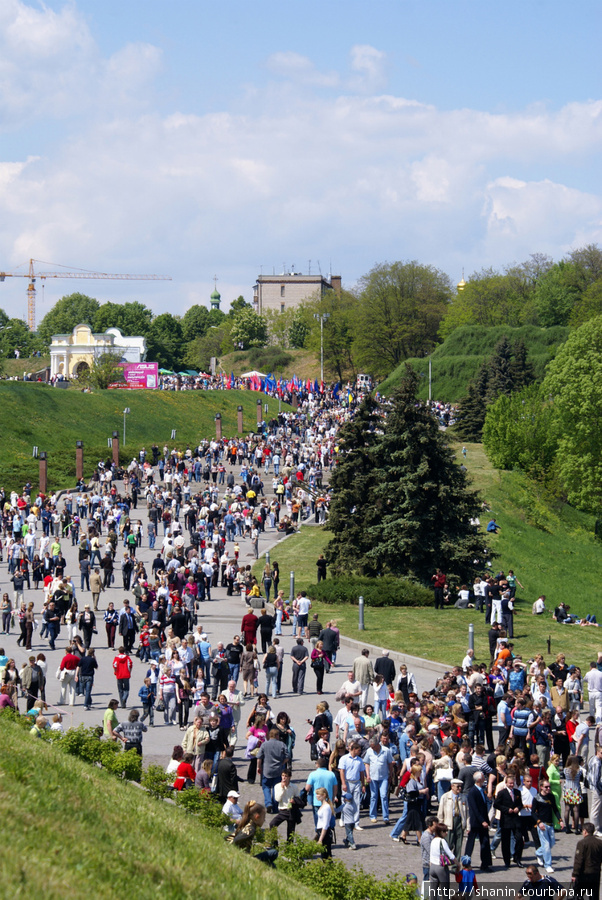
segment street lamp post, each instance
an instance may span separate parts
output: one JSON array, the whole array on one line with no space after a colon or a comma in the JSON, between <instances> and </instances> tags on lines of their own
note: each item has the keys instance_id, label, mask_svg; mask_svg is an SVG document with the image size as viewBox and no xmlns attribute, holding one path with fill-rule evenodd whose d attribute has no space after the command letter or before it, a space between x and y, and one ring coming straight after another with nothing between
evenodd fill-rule
<instances>
[{"instance_id":1,"label":"street lamp post","mask_svg":"<svg viewBox=\"0 0 602 900\"><path fill-rule=\"evenodd\" d=\"M124 419L123 422L123 445L125 448L126 442L126 415L130 413L131 411L129 407L126 407L123 412Z\"/></svg>"},{"instance_id":2,"label":"street lamp post","mask_svg":"<svg viewBox=\"0 0 602 900\"><path fill-rule=\"evenodd\" d=\"M324 380L324 358L323 335L323 330L324 322L330 318L330 313L314 313L314 318L320 322L320 346L321 384Z\"/></svg>"}]
</instances>

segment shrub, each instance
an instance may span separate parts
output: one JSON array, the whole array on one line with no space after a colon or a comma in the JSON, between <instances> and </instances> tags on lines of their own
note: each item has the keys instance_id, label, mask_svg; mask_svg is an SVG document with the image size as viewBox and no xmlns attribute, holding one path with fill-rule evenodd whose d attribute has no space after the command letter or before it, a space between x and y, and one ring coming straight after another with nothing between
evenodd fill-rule
<instances>
[{"instance_id":1,"label":"shrub","mask_svg":"<svg viewBox=\"0 0 602 900\"><path fill-rule=\"evenodd\" d=\"M376 607L425 607L434 605L434 595L430 590L419 583L408 578L397 578L390 576L372 578L360 576L345 576L325 580L308 588L308 594L311 599L325 604L346 603L357 605L359 596L363 596L366 605Z\"/></svg>"},{"instance_id":2,"label":"shrub","mask_svg":"<svg viewBox=\"0 0 602 900\"><path fill-rule=\"evenodd\" d=\"M221 829L226 825L231 825L231 819L222 812L221 805L217 796L205 791L200 791L195 787L176 792L176 803L191 813L198 816L202 824L208 827Z\"/></svg>"},{"instance_id":3,"label":"shrub","mask_svg":"<svg viewBox=\"0 0 602 900\"><path fill-rule=\"evenodd\" d=\"M144 771L141 778L141 785L154 797L158 799L163 799L173 795L173 777L166 774L162 766L150 764Z\"/></svg>"},{"instance_id":4,"label":"shrub","mask_svg":"<svg viewBox=\"0 0 602 900\"><path fill-rule=\"evenodd\" d=\"M87 762L91 763L100 762L102 753L102 744L100 740L97 728L85 728L82 724L75 728L70 728L62 735L60 741L57 742L60 749L67 753L78 757Z\"/></svg>"},{"instance_id":5,"label":"shrub","mask_svg":"<svg viewBox=\"0 0 602 900\"><path fill-rule=\"evenodd\" d=\"M293 357L280 348L271 347L260 348L256 347L249 350L248 355L249 361L252 367L266 373L271 372L279 372L285 369L292 361Z\"/></svg>"},{"instance_id":6,"label":"shrub","mask_svg":"<svg viewBox=\"0 0 602 900\"><path fill-rule=\"evenodd\" d=\"M140 782L142 774L142 757L133 749L108 756L106 768L113 774L126 780Z\"/></svg>"}]
</instances>

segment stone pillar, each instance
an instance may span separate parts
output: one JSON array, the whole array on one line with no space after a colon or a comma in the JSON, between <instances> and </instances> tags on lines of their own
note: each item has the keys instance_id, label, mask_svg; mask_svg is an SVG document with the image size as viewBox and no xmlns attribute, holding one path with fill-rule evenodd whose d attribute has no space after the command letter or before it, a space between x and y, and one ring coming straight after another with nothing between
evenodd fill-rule
<instances>
[{"instance_id":1,"label":"stone pillar","mask_svg":"<svg viewBox=\"0 0 602 900\"><path fill-rule=\"evenodd\" d=\"M243 434L243 406L240 404L237 408L238 424L238 433Z\"/></svg>"},{"instance_id":2,"label":"stone pillar","mask_svg":"<svg viewBox=\"0 0 602 900\"><path fill-rule=\"evenodd\" d=\"M112 434L112 455L113 461L116 466L119 466L119 434L116 430Z\"/></svg>"},{"instance_id":3,"label":"stone pillar","mask_svg":"<svg viewBox=\"0 0 602 900\"><path fill-rule=\"evenodd\" d=\"M220 441L222 438L222 417L220 413L217 413L215 417L216 435L216 440Z\"/></svg>"},{"instance_id":4,"label":"stone pillar","mask_svg":"<svg viewBox=\"0 0 602 900\"><path fill-rule=\"evenodd\" d=\"M294 410L298 409L298 396L295 392L292 395L292 406Z\"/></svg>"},{"instance_id":5,"label":"stone pillar","mask_svg":"<svg viewBox=\"0 0 602 900\"><path fill-rule=\"evenodd\" d=\"M84 446L83 441L76 441L76 477L78 480L84 478L84 454L83 450Z\"/></svg>"},{"instance_id":6,"label":"stone pillar","mask_svg":"<svg viewBox=\"0 0 602 900\"><path fill-rule=\"evenodd\" d=\"M257 424L260 425L263 419L262 406L262 400L258 398L257 403Z\"/></svg>"},{"instance_id":7,"label":"stone pillar","mask_svg":"<svg viewBox=\"0 0 602 900\"><path fill-rule=\"evenodd\" d=\"M39 457L39 483L40 491L43 495L47 493L47 452L40 452Z\"/></svg>"}]
</instances>

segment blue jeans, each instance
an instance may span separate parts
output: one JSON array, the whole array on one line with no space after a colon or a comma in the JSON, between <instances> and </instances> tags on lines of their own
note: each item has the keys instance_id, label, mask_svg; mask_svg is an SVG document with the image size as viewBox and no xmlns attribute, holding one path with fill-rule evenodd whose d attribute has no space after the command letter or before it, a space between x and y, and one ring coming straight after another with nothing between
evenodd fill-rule
<instances>
[{"instance_id":1,"label":"blue jeans","mask_svg":"<svg viewBox=\"0 0 602 900\"><path fill-rule=\"evenodd\" d=\"M280 608L276 613L276 617L275 634L278 635L282 635L282 626L283 612Z\"/></svg>"},{"instance_id":2,"label":"blue jeans","mask_svg":"<svg viewBox=\"0 0 602 900\"><path fill-rule=\"evenodd\" d=\"M261 780L261 785L264 796L264 803L266 807L270 807L274 810L276 810L277 806L274 793L275 786L280 783L281 779L280 776L277 776L268 778L262 775Z\"/></svg>"},{"instance_id":3,"label":"blue jeans","mask_svg":"<svg viewBox=\"0 0 602 900\"><path fill-rule=\"evenodd\" d=\"M383 820L388 822L389 816L388 785L388 778L376 780L371 779L370 784L370 808L369 812L370 818L377 818L378 796L380 795L381 800Z\"/></svg>"},{"instance_id":4,"label":"blue jeans","mask_svg":"<svg viewBox=\"0 0 602 900\"><path fill-rule=\"evenodd\" d=\"M355 845L354 836L354 824L353 823L344 825L345 831L345 835L346 835L345 839L350 847L352 847Z\"/></svg>"},{"instance_id":5,"label":"blue jeans","mask_svg":"<svg viewBox=\"0 0 602 900\"><path fill-rule=\"evenodd\" d=\"M292 635L293 637L297 636L297 631L298 619L297 615L294 612L292 615Z\"/></svg>"},{"instance_id":6,"label":"blue jeans","mask_svg":"<svg viewBox=\"0 0 602 900\"><path fill-rule=\"evenodd\" d=\"M126 707L130 689L130 678L126 679L117 679L118 694L120 702L122 708Z\"/></svg>"},{"instance_id":7,"label":"blue jeans","mask_svg":"<svg viewBox=\"0 0 602 900\"><path fill-rule=\"evenodd\" d=\"M89 708L92 704L92 695L93 680L94 680L92 675L84 675L79 678L79 682L83 690L84 696L84 707Z\"/></svg>"},{"instance_id":8,"label":"blue jeans","mask_svg":"<svg viewBox=\"0 0 602 900\"><path fill-rule=\"evenodd\" d=\"M240 672L240 664L229 664L230 678L235 682L237 682Z\"/></svg>"},{"instance_id":9,"label":"blue jeans","mask_svg":"<svg viewBox=\"0 0 602 900\"><path fill-rule=\"evenodd\" d=\"M57 624L53 622L49 622L47 625L48 636L50 647L53 651L55 648L55 641L57 636L58 630Z\"/></svg>"},{"instance_id":10,"label":"blue jeans","mask_svg":"<svg viewBox=\"0 0 602 900\"><path fill-rule=\"evenodd\" d=\"M555 844L555 833L552 825L545 825L543 829L539 826L537 826L537 832L540 839L540 848L536 851L536 855L541 859L543 859L543 863L546 868L552 867L552 849Z\"/></svg>"},{"instance_id":11,"label":"blue jeans","mask_svg":"<svg viewBox=\"0 0 602 900\"><path fill-rule=\"evenodd\" d=\"M266 677L266 694L270 694L270 687L271 689L271 695L274 699L276 697L277 689L277 683L278 667L268 667L265 669Z\"/></svg>"},{"instance_id":12,"label":"blue jeans","mask_svg":"<svg viewBox=\"0 0 602 900\"><path fill-rule=\"evenodd\" d=\"M404 803L401 815L389 836L393 838L399 836L404 829L407 821L407 803Z\"/></svg>"},{"instance_id":13,"label":"blue jeans","mask_svg":"<svg viewBox=\"0 0 602 900\"><path fill-rule=\"evenodd\" d=\"M451 782L446 779L441 779L437 784L437 798L439 802L443 795L451 790Z\"/></svg>"}]
</instances>

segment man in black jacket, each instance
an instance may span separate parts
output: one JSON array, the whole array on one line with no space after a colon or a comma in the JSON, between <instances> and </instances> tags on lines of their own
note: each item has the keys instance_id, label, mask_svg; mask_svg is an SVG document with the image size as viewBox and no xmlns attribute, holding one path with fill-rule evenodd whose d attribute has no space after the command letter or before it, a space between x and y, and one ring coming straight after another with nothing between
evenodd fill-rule
<instances>
[{"instance_id":1,"label":"man in black jacket","mask_svg":"<svg viewBox=\"0 0 602 900\"><path fill-rule=\"evenodd\" d=\"M523 807L520 791L515 788L515 777L508 775L506 779L506 787L499 792L494 802L495 808L501 812L501 840L502 852L506 868L510 868L511 856L511 837L514 833L515 844L514 861L516 866L523 868L522 855L524 843L519 812Z\"/></svg>"},{"instance_id":2,"label":"man in black jacket","mask_svg":"<svg viewBox=\"0 0 602 900\"><path fill-rule=\"evenodd\" d=\"M538 859L543 862L548 874L553 873L552 862L552 849L555 843L554 818L561 819L561 812L555 797L552 793L549 781L541 779L539 783L539 791L533 799L531 813L536 825L541 846L535 851ZM564 828L564 824L561 820L560 828Z\"/></svg>"},{"instance_id":3,"label":"man in black jacket","mask_svg":"<svg viewBox=\"0 0 602 900\"><path fill-rule=\"evenodd\" d=\"M393 688L395 681L396 671L394 662L389 657L389 651L385 649L382 650L382 655L376 659L374 666L374 673L382 675L382 676L385 683L390 689Z\"/></svg>"},{"instance_id":4,"label":"man in black jacket","mask_svg":"<svg viewBox=\"0 0 602 900\"><path fill-rule=\"evenodd\" d=\"M602 863L602 841L594 836L594 825L588 821L583 827L584 836L577 844L574 860L572 876L572 880L578 893L583 897L598 898L600 889L600 875Z\"/></svg>"},{"instance_id":5,"label":"man in black jacket","mask_svg":"<svg viewBox=\"0 0 602 900\"><path fill-rule=\"evenodd\" d=\"M492 859L490 844L488 809L484 787L485 777L483 772L478 771L473 775L474 785L467 794L467 804L470 827L465 850L466 856L471 856L477 836L480 844L481 871L487 872L491 871Z\"/></svg>"}]
</instances>

